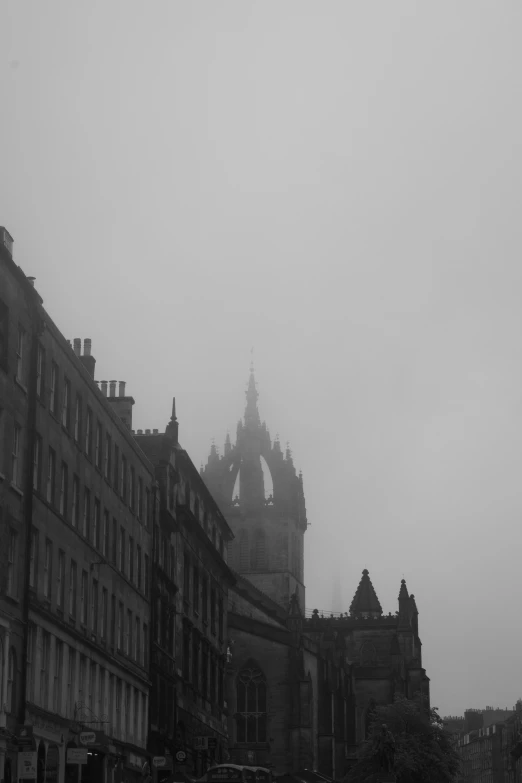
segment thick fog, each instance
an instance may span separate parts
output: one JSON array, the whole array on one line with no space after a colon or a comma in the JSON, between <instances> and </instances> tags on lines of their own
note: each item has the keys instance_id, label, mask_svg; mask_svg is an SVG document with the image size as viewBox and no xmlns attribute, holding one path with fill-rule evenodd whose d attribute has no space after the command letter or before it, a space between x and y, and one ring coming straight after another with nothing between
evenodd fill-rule
<instances>
[{"instance_id":1,"label":"thick fog","mask_svg":"<svg viewBox=\"0 0 522 783\"><path fill-rule=\"evenodd\" d=\"M32 276L49 312L67 338L92 337L97 379L123 379L135 399L134 428L165 428L176 395L181 441L198 467L207 457L213 436L220 447L243 413L252 346L262 420L291 447L296 468L302 469L310 529L306 535L306 607L347 611L364 567L368 569L384 611L396 611L401 577L417 600L424 664L431 679L432 702L444 714L461 714L466 707L512 706L521 694L520 546L522 539L522 371L521 156L522 6L515 2L329 2L294 0L194 2L110 0L27 2L4 0L0 8L0 221L15 237L15 261Z\"/></svg>"}]
</instances>

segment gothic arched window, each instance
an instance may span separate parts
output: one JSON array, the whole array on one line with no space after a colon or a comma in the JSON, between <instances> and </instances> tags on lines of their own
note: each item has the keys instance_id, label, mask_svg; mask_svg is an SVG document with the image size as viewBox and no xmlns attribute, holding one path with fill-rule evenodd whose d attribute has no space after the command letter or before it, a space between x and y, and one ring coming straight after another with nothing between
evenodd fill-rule
<instances>
[{"instance_id":1,"label":"gothic arched window","mask_svg":"<svg viewBox=\"0 0 522 783\"><path fill-rule=\"evenodd\" d=\"M255 535L253 553L252 551L253 568L259 570L266 570L267 566L266 536L264 530L258 530Z\"/></svg>"},{"instance_id":2,"label":"gothic arched window","mask_svg":"<svg viewBox=\"0 0 522 783\"><path fill-rule=\"evenodd\" d=\"M265 676L259 668L249 665L239 672L236 682L237 700L236 727L236 737L238 743L261 743L266 742L267 734L267 693Z\"/></svg>"},{"instance_id":3,"label":"gothic arched window","mask_svg":"<svg viewBox=\"0 0 522 783\"><path fill-rule=\"evenodd\" d=\"M239 543L239 566L240 570L244 571L249 569L249 546L248 535L247 531L243 530L240 534Z\"/></svg>"}]
</instances>

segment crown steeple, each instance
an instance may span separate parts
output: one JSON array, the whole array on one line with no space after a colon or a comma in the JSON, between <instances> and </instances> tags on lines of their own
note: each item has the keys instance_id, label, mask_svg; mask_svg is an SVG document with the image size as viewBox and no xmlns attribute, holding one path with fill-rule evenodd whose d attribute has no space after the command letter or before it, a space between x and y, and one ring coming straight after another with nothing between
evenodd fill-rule
<instances>
[{"instance_id":1,"label":"crown steeple","mask_svg":"<svg viewBox=\"0 0 522 783\"><path fill-rule=\"evenodd\" d=\"M353 616L360 615L372 617L378 617L382 615L382 609L369 575L368 569L363 569L362 576L350 607L350 614Z\"/></svg>"},{"instance_id":2,"label":"crown steeple","mask_svg":"<svg viewBox=\"0 0 522 783\"><path fill-rule=\"evenodd\" d=\"M257 391L253 363L250 364L250 373L247 391L246 392L246 405L244 419L246 427L253 428L258 428L261 424L259 413L257 406L257 402L259 395Z\"/></svg>"}]
</instances>

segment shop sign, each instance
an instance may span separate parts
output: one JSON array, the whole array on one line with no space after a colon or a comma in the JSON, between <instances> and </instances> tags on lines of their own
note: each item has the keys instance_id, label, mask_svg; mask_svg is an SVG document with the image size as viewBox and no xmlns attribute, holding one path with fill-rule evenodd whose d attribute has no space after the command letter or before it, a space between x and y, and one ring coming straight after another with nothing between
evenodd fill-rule
<instances>
[{"instance_id":1,"label":"shop sign","mask_svg":"<svg viewBox=\"0 0 522 783\"><path fill-rule=\"evenodd\" d=\"M84 731L79 734L79 741L81 745L91 747L100 747L106 743L106 737L102 731L96 731Z\"/></svg>"},{"instance_id":2,"label":"shop sign","mask_svg":"<svg viewBox=\"0 0 522 783\"><path fill-rule=\"evenodd\" d=\"M37 752L33 751L23 751L18 753L18 778L22 780L35 780L37 776Z\"/></svg>"},{"instance_id":3,"label":"shop sign","mask_svg":"<svg viewBox=\"0 0 522 783\"><path fill-rule=\"evenodd\" d=\"M217 768L207 771L207 779L208 783L220 783L223 781L238 782L243 780L243 770L239 768L221 766Z\"/></svg>"},{"instance_id":4,"label":"shop sign","mask_svg":"<svg viewBox=\"0 0 522 783\"><path fill-rule=\"evenodd\" d=\"M16 738L18 746L19 751L29 750L33 750L33 726L27 726L21 725L17 727L16 734Z\"/></svg>"},{"instance_id":5,"label":"shop sign","mask_svg":"<svg viewBox=\"0 0 522 783\"><path fill-rule=\"evenodd\" d=\"M88 753L87 748L68 748L67 753L66 764L87 764L87 755Z\"/></svg>"},{"instance_id":6,"label":"shop sign","mask_svg":"<svg viewBox=\"0 0 522 783\"><path fill-rule=\"evenodd\" d=\"M182 750L180 750L176 752L176 757L175 755L176 761L181 764L186 762L186 752Z\"/></svg>"},{"instance_id":7,"label":"shop sign","mask_svg":"<svg viewBox=\"0 0 522 783\"><path fill-rule=\"evenodd\" d=\"M217 747L217 738L215 737L208 737L208 749L211 750L215 750Z\"/></svg>"},{"instance_id":8,"label":"shop sign","mask_svg":"<svg viewBox=\"0 0 522 783\"><path fill-rule=\"evenodd\" d=\"M153 766L157 769L172 769L173 765L171 756L154 756L153 759Z\"/></svg>"},{"instance_id":9,"label":"shop sign","mask_svg":"<svg viewBox=\"0 0 522 783\"><path fill-rule=\"evenodd\" d=\"M197 736L195 737L194 748L196 750L208 750L208 737L206 736Z\"/></svg>"}]
</instances>

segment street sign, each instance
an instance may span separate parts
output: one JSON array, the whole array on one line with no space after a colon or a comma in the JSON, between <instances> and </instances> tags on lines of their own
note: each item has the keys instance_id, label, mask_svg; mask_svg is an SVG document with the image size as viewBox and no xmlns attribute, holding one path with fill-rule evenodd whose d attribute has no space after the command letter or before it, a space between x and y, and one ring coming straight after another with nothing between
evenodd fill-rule
<instances>
[{"instance_id":1,"label":"street sign","mask_svg":"<svg viewBox=\"0 0 522 783\"><path fill-rule=\"evenodd\" d=\"M163 756L156 756L154 757L153 758L153 766L156 768L161 768L165 767L166 763L166 758Z\"/></svg>"},{"instance_id":2,"label":"street sign","mask_svg":"<svg viewBox=\"0 0 522 783\"><path fill-rule=\"evenodd\" d=\"M37 776L37 752L33 751L23 751L18 753L18 778L22 780L35 780Z\"/></svg>"},{"instance_id":3,"label":"street sign","mask_svg":"<svg viewBox=\"0 0 522 783\"><path fill-rule=\"evenodd\" d=\"M87 748L68 748L67 753L66 764L87 764L87 755L88 753Z\"/></svg>"},{"instance_id":4,"label":"street sign","mask_svg":"<svg viewBox=\"0 0 522 783\"><path fill-rule=\"evenodd\" d=\"M177 762L180 763L184 763L186 760L186 752L182 750L180 750L176 752L176 756L175 757Z\"/></svg>"}]
</instances>

